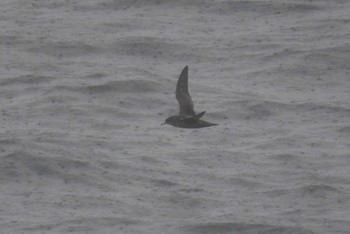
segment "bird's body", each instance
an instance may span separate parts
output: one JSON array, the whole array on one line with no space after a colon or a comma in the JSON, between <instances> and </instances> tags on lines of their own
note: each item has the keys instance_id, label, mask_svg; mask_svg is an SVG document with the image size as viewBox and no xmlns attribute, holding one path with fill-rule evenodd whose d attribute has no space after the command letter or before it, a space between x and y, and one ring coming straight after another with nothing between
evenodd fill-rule
<instances>
[{"instance_id":1,"label":"bird's body","mask_svg":"<svg viewBox=\"0 0 350 234\"><path fill-rule=\"evenodd\" d=\"M175 115L167 118L164 124L168 124L175 127L184 128L200 128L214 126L218 124L216 124L207 122L200 119L205 113L205 111L198 114L195 114L194 110L194 106L192 100L188 91L188 66L185 66L180 75L177 83L176 90L176 98L178 101L180 109L179 115Z\"/></svg>"},{"instance_id":2,"label":"bird's body","mask_svg":"<svg viewBox=\"0 0 350 234\"><path fill-rule=\"evenodd\" d=\"M184 128L200 128L213 126L218 124L215 124L207 122L195 117L188 117L179 115L175 115L168 118L167 118L165 123L171 125L175 127Z\"/></svg>"}]
</instances>

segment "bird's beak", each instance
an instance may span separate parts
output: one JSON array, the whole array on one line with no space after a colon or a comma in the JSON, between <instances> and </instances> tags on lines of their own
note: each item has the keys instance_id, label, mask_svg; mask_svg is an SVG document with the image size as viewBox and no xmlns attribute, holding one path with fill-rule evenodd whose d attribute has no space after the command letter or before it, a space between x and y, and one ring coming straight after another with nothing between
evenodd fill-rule
<instances>
[{"instance_id":1,"label":"bird's beak","mask_svg":"<svg viewBox=\"0 0 350 234\"><path fill-rule=\"evenodd\" d=\"M161 124L161 126L167 124L166 122L165 122Z\"/></svg>"}]
</instances>

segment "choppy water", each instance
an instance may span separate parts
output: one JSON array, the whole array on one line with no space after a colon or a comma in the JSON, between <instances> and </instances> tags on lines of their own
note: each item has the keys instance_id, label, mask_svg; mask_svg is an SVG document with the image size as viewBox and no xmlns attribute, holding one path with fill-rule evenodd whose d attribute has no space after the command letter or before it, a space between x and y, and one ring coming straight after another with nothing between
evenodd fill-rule
<instances>
[{"instance_id":1,"label":"choppy water","mask_svg":"<svg viewBox=\"0 0 350 234\"><path fill-rule=\"evenodd\" d=\"M2 1L0 21L1 64L0 91L1 118L0 141L0 219L1 233L199 233L250 233L299 233L350 233L350 159L349 37L350 4L346 1L190 1L61 1ZM199 130L180 129L160 125L167 116L178 113L174 92L178 75L185 65L189 65L189 88L197 112L206 110L205 119L221 125Z\"/></svg>"}]
</instances>

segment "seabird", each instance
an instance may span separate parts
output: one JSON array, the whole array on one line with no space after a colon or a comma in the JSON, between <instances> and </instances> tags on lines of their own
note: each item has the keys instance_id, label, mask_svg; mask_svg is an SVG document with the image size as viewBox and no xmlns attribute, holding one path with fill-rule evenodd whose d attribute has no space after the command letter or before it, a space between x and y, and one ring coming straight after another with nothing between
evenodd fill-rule
<instances>
[{"instance_id":1,"label":"seabird","mask_svg":"<svg viewBox=\"0 0 350 234\"><path fill-rule=\"evenodd\" d=\"M171 125L175 127L184 128L200 128L213 126L218 125L213 123L207 122L200 119L205 113L205 111L201 112L197 115L194 111L194 106L190 95L188 91L188 66L185 66L182 71L178 79L176 90L176 98L179 104L180 110L178 115L168 117L162 125L165 124Z\"/></svg>"}]
</instances>

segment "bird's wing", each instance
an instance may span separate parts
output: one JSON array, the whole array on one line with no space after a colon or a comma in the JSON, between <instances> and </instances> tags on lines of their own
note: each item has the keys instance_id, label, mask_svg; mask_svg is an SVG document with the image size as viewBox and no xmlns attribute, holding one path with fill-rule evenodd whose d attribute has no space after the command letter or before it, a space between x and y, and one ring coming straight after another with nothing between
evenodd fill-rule
<instances>
[{"instance_id":1,"label":"bird's wing","mask_svg":"<svg viewBox=\"0 0 350 234\"><path fill-rule=\"evenodd\" d=\"M188 91L188 66L185 66L180 75L177 83L176 92L176 98L178 101L180 108L180 115L187 116L195 116L194 107L192 100Z\"/></svg>"}]
</instances>

